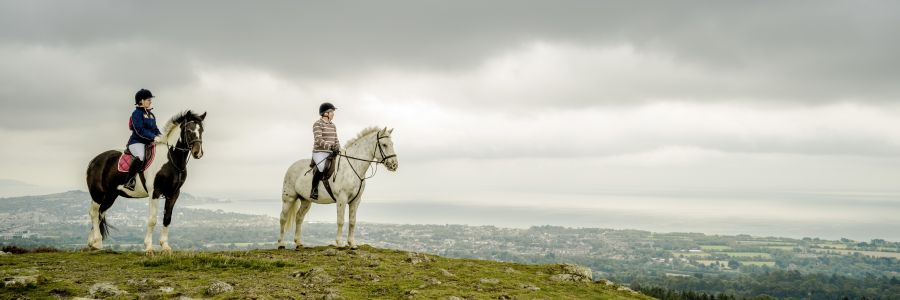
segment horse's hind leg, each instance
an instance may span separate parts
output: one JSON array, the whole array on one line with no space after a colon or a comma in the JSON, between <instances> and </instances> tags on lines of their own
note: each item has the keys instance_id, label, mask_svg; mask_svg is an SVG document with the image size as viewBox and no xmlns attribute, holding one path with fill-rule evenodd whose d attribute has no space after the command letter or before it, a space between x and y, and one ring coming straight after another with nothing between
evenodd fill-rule
<instances>
[{"instance_id":1,"label":"horse's hind leg","mask_svg":"<svg viewBox=\"0 0 900 300\"><path fill-rule=\"evenodd\" d=\"M91 193L92 197L91 206L89 209L89 214L91 222L91 230L88 239L88 248L91 250L98 250L103 248L102 240L105 238L107 227L105 220L105 213L113 204L117 196L116 194L107 194Z\"/></svg>"},{"instance_id":2,"label":"horse's hind leg","mask_svg":"<svg viewBox=\"0 0 900 300\"><path fill-rule=\"evenodd\" d=\"M100 204L92 200L91 202L91 206L89 209L89 216L91 223L91 229L88 237L87 246L89 250L97 250L102 249L102 238L99 227L100 219L99 221L100 213Z\"/></svg>"},{"instance_id":3,"label":"horse's hind leg","mask_svg":"<svg viewBox=\"0 0 900 300\"><path fill-rule=\"evenodd\" d=\"M301 239L302 235L302 224L305 217L311 206L312 202L309 200L304 199L298 201L301 201L301 206L296 216L296 226L294 238L294 241L296 245L296 249L302 249L302 243Z\"/></svg>"},{"instance_id":4,"label":"horse's hind leg","mask_svg":"<svg viewBox=\"0 0 900 300\"><path fill-rule=\"evenodd\" d=\"M285 249L284 239L284 235L287 228L293 220L294 214L296 213L297 203L297 195L290 195L286 192L282 195L283 205L282 211L280 217L280 228L279 237L277 242L278 246L278 249Z\"/></svg>"}]
</instances>

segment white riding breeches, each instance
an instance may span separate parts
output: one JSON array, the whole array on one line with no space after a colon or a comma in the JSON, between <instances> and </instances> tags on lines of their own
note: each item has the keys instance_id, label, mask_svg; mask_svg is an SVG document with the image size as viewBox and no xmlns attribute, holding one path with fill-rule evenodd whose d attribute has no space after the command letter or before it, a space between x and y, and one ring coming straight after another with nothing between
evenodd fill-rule
<instances>
[{"instance_id":1,"label":"white riding breeches","mask_svg":"<svg viewBox=\"0 0 900 300\"><path fill-rule=\"evenodd\" d=\"M328 164L324 161L332 154L329 152L313 152L313 160L316 164L318 169L320 172L324 172L327 165Z\"/></svg>"},{"instance_id":2,"label":"white riding breeches","mask_svg":"<svg viewBox=\"0 0 900 300\"><path fill-rule=\"evenodd\" d=\"M140 143L136 143L134 144L128 145L128 149L134 157L136 157L143 161L145 160L145 144Z\"/></svg>"}]
</instances>

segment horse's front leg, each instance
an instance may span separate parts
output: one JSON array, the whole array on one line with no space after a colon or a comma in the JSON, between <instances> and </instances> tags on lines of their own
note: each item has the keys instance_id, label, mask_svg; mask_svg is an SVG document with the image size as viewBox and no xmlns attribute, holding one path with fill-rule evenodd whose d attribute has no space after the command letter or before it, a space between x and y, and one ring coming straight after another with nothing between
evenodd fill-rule
<instances>
[{"instance_id":1,"label":"horse's front leg","mask_svg":"<svg viewBox=\"0 0 900 300\"><path fill-rule=\"evenodd\" d=\"M166 197L163 227L160 238L160 243L162 250L164 254L171 254L172 249L168 242L168 238L169 226L171 223L171 216L176 202L180 194L180 190L176 190L171 197Z\"/></svg>"},{"instance_id":2,"label":"horse's front leg","mask_svg":"<svg viewBox=\"0 0 900 300\"><path fill-rule=\"evenodd\" d=\"M349 213L348 239L348 244L351 249L357 249L358 247L355 241L355 235L356 219L357 209L361 200L357 199L352 203L350 204Z\"/></svg>"},{"instance_id":3,"label":"horse's front leg","mask_svg":"<svg viewBox=\"0 0 900 300\"><path fill-rule=\"evenodd\" d=\"M148 214L147 230L144 241L145 247L145 253L149 256L153 256L152 236L157 220L157 211L159 199L157 198L151 197L149 201Z\"/></svg>"},{"instance_id":4,"label":"horse's front leg","mask_svg":"<svg viewBox=\"0 0 900 300\"><path fill-rule=\"evenodd\" d=\"M342 240L345 210L347 205L346 203L339 200L336 201L337 209L337 225L336 240L335 246L343 248L344 244Z\"/></svg>"}]
</instances>

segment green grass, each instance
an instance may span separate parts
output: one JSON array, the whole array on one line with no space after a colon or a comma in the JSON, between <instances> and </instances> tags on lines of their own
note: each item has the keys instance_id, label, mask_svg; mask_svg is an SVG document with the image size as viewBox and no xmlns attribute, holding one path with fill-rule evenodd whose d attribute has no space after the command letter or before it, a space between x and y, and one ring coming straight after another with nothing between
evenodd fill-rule
<instances>
[{"instance_id":1,"label":"green grass","mask_svg":"<svg viewBox=\"0 0 900 300\"><path fill-rule=\"evenodd\" d=\"M39 284L15 288L0 288L0 300L25 296L32 299L90 297L89 288L96 283L109 282L130 294L120 299L148 298L161 299L181 297L222 299L233 298L283 298L320 299L331 293L347 299L394 299L411 297L415 299L445 299L449 296L477 299L496 299L504 295L517 299L652 299L646 296L616 290L617 286L594 282L564 282L552 280L552 276L561 272L560 265L530 265L466 259L453 259L364 246L357 250L338 249L331 247L306 248L299 250L263 250L207 253L185 252L148 257L138 252L66 252L34 253L0 256L0 276L7 278L26 275L38 275ZM206 289L213 281L223 281L233 285L234 291L213 296L206 295ZM483 278L498 279L498 283L482 282ZM173 288L171 293L159 288ZM532 285L540 290L527 289Z\"/></svg>"}]
</instances>

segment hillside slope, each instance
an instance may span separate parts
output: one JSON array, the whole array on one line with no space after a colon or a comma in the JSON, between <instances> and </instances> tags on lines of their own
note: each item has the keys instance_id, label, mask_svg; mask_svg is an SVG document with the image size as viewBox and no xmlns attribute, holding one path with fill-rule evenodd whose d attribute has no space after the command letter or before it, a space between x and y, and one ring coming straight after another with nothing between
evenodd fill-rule
<instances>
[{"instance_id":1,"label":"hillside slope","mask_svg":"<svg viewBox=\"0 0 900 300\"><path fill-rule=\"evenodd\" d=\"M357 250L338 249L331 247L317 247L298 250L261 250L233 252L186 252L148 257L136 252L55 252L0 255L0 274L5 282L0 291L0 298L7 299L24 296L33 299L56 297L66 298L83 297L123 299L232 298L339 299L365 299L370 298L409 299L652 299L605 281L592 282L583 276L591 272L572 265L528 265L466 259L452 259L429 255L363 246Z\"/></svg>"}]
</instances>

